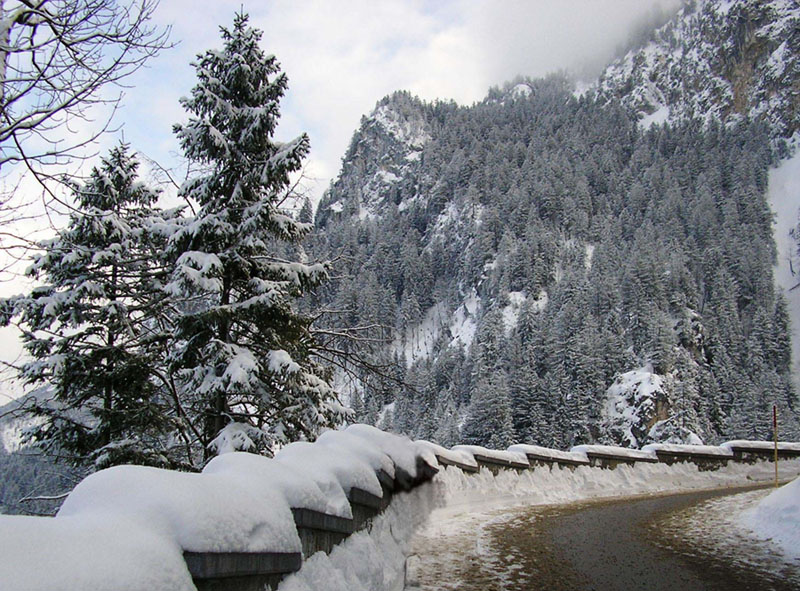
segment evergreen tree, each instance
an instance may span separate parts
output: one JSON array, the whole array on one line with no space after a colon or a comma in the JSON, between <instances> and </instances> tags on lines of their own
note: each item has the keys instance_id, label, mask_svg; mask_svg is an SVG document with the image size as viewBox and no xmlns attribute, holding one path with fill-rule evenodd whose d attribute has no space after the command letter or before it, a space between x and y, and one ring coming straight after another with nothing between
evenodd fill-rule
<instances>
[{"instance_id":1,"label":"evergreen tree","mask_svg":"<svg viewBox=\"0 0 800 591\"><path fill-rule=\"evenodd\" d=\"M181 103L191 116L187 124L174 126L185 155L205 172L185 182L180 194L201 206L196 216L170 240L170 251L176 256L176 268L168 291L186 302L175 332L175 350L171 360L188 404L202 424L197 426L206 452L228 423L245 423L251 427L242 445L267 450L274 444L315 437L320 428L334 426L344 415L330 385L330 372L317 361L310 317L297 313L294 300L327 278L327 265L292 262L293 248L310 230L312 226L295 220L280 208L290 189L290 175L298 172L310 146L305 134L285 144L272 139L278 121L278 104L288 85L274 56L267 56L259 47L261 32L248 26L248 15L236 14L233 29L220 28L225 48L202 53L195 65L199 82Z\"/></svg>"},{"instance_id":2,"label":"evergreen tree","mask_svg":"<svg viewBox=\"0 0 800 591\"><path fill-rule=\"evenodd\" d=\"M164 390L169 385L163 374L163 348L165 340L167 305L160 290L168 272L159 256L165 242L163 234L177 225L174 215L153 209L157 194L137 179L138 162L121 143L92 172L86 185L73 185L75 206L67 227L54 238L39 245L45 253L36 256L27 274L42 283L31 294L4 301L4 322L18 315L25 346L32 360L24 364L21 375L30 386L49 385L53 397L32 397L32 414L40 419L31 436L47 450L75 465L93 465L94 469L117 463L169 465L175 456L165 434L172 429L170 408Z\"/></svg>"}]
</instances>

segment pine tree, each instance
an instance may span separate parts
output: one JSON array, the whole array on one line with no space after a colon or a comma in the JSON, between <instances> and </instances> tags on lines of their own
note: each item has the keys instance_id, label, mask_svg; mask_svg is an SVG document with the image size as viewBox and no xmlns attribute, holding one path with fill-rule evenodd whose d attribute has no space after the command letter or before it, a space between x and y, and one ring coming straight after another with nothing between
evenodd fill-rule
<instances>
[{"instance_id":1,"label":"pine tree","mask_svg":"<svg viewBox=\"0 0 800 591\"><path fill-rule=\"evenodd\" d=\"M30 411L42 421L32 432L32 438L49 451L76 465L92 465L96 468L119 463L169 465L174 454L166 442L166 431L171 430L170 409L163 392L168 382L162 374L167 310L161 287L168 271L158 257L166 239L162 234L177 226L174 214L153 209L157 194L137 179L138 162L121 143L92 172L86 185L73 185L76 205L66 229L39 245L45 252L35 257L27 275L43 283L30 294L4 301L5 323L18 314L25 346L32 359L23 366L22 377L30 386L47 385L52 389L52 399L36 401Z\"/></svg>"},{"instance_id":2,"label":"pine tree","mask_svg":"<svg viewBox=\"0 0 800 591\"><path fill-rule=\"evenodd\" d=\"M309 149L309 138L304 134L285 144L273 140L281 100L288 83L274 56L267 56L259 47L261 32L249 26L247 14L236 14L233 29L220 28L225 48L202 53L195 65L199 82L181 103L191 116L188 123L174 128L186 157L205 171L184 184L180 194L201 206L196 216L170 241L170 250L176 257L176 269L168 290L186 301L175 335L176 345L172 361L188 404L194 411L205 452L228 423L244 423L261 431L260 441L245 441L266 451L275 444L303 438L314 439L320 428L334 426L344 415L330 384L330 372L317 361L310 317L298 313L294 300L327 278L327 265L293 262L294 248L312 229L280 209L290 192L290 175L298 172Z\"/></svg>"}]
</instances>

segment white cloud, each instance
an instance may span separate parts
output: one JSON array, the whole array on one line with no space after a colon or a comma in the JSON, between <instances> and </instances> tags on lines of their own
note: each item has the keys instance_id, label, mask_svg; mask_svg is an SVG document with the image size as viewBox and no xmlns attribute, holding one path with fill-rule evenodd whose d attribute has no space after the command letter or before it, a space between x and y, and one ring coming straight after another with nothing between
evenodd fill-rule
<instances>
[{"instance_id":1,"label":"white cloud","mask_svg":"<svg viewBox=\"0 0 800 591\"><path fill-rule=\"evenodd\" d=\"M426 99L443 98L469 104L482 98L490 86L500 84L518 74L540 76L558 69L576 69L585 61L603 62L610 58L615 47L625 42L631 27L652 12L654 5L675 8L677 0L646 2L635 0L504 1L476 0L457 1L352 0L332 2L325 0L279 1L248 6L253 24L264 31L263 48L277 56L291 83L283 104L279 136L286 140L306 130L313 141L309 168L319 179L313 191L318 196L338 170L341 158L361 115L370 111L378 99L395 90L406 89ZM220 45L218 25L228 26L240 5L239 0L205 3L201 11L192 0L163 0L156 15L162 24L171 24L179 47L159 57L148 70L137 76L122 113L126 121L126 137L141 150L161 160L169 160L169 152L178 150L170 126L184 117L177 100L194 85L193 71L188 64L199 51Z\"/></svg>"}]
</instances>

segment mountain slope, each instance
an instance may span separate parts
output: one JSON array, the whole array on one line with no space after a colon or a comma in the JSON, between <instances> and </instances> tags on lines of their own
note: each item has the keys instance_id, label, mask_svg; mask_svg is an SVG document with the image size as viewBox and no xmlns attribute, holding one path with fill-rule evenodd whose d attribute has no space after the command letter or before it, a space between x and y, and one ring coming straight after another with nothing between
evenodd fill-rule
<instances>
[{"instance_id":1,"label":"mountain slope","mask_svg":"<svg viewBox=\"0 0 800 591\"><path fill-rule=\"evenodd\" d=\"M596 96L574 97L568 80L555 77L539 81L522 81L490 92L485 101L468 108L446 103L424 104L402 93L383 100L356 133L339 176L319 207L316 251L340 256L342 276L331 285L326 302L346 314L351 325L380 323L388 330L380 361L398 361L393 374L407 385L362 376L353 401L363 420L377 420L380 409L393 402L391 424L395 429L447 443L456 438L480 442L516 439L562 447L579 442L609 440L636 446L651 440L689 441L768 434L767 407L777 403L793 426L796 400L790 385L786 308L771 286L775 252L765 191L771 156L769 127L745 122L727 127L692 122L642 131L633 113ZM662 386L647 399L620 390L618 377L629 372L647 373ZM414 143L395 129L417 129Z\"/></svg>"},{"instance_id":2,"label":"mountain slope","mask_svg":"<svg viewBox=\"0 0 800 591\"><path fill-rule=\"evenodd\" d=\"M774 138L789 138L800 129L800 5L793 0L693 0L687 2L675 19L655 31L652 41L640 49L631 52L607 68L596 85L599 96L607 100L615 99L631 109L646 123L656 120L675 121L690 118L714 119L730 122L746 118L765 122Z\"/></svg>"}]
</instances>

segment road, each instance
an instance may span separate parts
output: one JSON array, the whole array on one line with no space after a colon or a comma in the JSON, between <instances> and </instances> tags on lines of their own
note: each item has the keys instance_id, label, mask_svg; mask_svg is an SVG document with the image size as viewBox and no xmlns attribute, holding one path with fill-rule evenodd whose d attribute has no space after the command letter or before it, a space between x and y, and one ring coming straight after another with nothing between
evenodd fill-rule
<instances>
[{"instance_id":1,"label":"road","mask_svg":"<svg viewBox=\"0 0 800 591\"><path fill-rule=\"evenodd\" d=\"M707 533L686 521L698 505L703 505L694 515L695 522L702 518L706 505L726 496L743 493L746 489L728 489L556 506L543 506L501 510L475 517L473 523L450 530L446 528L415 541L414 548L419 557L411 562L411 575L406 589L434 590L487 591L495 590L604 591L624 590L671 591L779 591L800 589L800 568L788 567L783 562L770 563L768 548L732 538L724 552L707 537Z\"/></svg>"}]
</instances>

